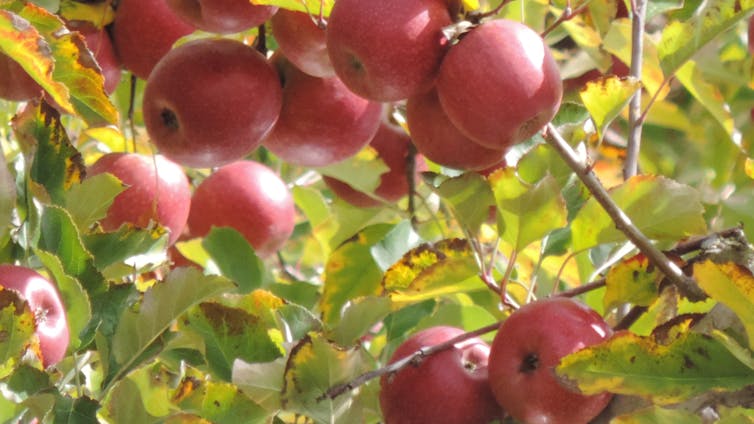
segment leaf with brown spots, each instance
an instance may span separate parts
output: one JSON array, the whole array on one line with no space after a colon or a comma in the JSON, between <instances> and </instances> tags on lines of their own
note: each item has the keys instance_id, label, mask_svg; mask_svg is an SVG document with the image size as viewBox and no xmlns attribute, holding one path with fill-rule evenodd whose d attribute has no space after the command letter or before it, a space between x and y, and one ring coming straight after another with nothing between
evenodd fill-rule
<instances>
[{"instance_id":1,"label":"leaf with brown spots","mask_svg":"<svg viewBox=\"0 0 754 424\"><path fill-rule=\"evenodd\" d=\"M208 381L199 381L191 377L187 377L181 383L178 390L183 390L180 397L176 399L177 406L184 412L191 412L216 424L236 424L240 420L245 423L265 423L267 418L267 412L235 386L227 383ZM190 386L190 390L185 390L186 385Z\"/></svg>"},{"instance_id":2,"label":"leaf with brown spots","mask_svg":"<svg viewBox=\"0 0 754 424\"><path fill-rule=\"evenodd\" d=\"M32 344L35 329L34 316L27 303L23 301L16 291L2 289L0 286L0 378L4 378L10 374L20 361L23 354L27 347Z\"/></svg>"},{"instance_id":3,"label":"leaf with brown spots","mask_svg":"<svg viewBox=\"0 0 754 424\"><path fill-rule=\"evenodd\" d=\"M603 301L605 309L609 310L622 304L629 303L641 306L650 306L658 297L658 284L662 274L650 264L647 258L642 254L638 254L619 263L611 268L606 275L606 291Z\"/></svg>"}]
</instances>

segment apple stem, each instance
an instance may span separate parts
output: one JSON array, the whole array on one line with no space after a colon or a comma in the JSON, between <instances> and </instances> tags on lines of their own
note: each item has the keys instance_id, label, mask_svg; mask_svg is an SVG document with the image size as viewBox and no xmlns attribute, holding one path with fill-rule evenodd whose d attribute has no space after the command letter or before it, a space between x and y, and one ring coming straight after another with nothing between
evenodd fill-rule
<instances>
[{"instance_id":1,"label":"apple stem","mask_svg":"<svg viewBox=\"0 0 754 424\"><path fill-rule=\"evenodd\" d=\"M623 173L624 179L628 179L638 173L638 160L641 143L642 129L642 88L640 87L635 92L630 102L629 109L629 130L627 152ZM640 81L643 64L643 51L644 45L643 38L645 27L647 0L631 0L632 12L632 42L630 76Z\"/></svg>"},{"instance_id":2,"label":"apple stem","mask_svg":"<svg viewBox=\"0 0 754 424\"><path fill-rule=\"evenodd\" d=\"M590 1L586 1L581 4L574 9L570 8L570 0L567 6L563 11L558 19L554 22L540 34L542 38L545 38L549 33L562 24L562 23L572 19L576 16L583 12L587 7Z\"/></svg>"},{"instance_id":3,"label":"apple stem","mask_svg":"<svg viewBox=\"0 0 754 424\"><path fill-rule=\"evenodd\" d=\"M468 332L459 335L444 342L417 350L411 354L381 368L368 372L362 374L347 383L336 385L331 387L316 399L318 402L328 399L332 400L345 393L353 390L376 378L395 373L408 366L417 366L424 359L432 355L450 348L454 345L481 335L497 330L500 326L502 322L496 322L496 323Z\"/></svg>"},{"instance_id":4,"label":"apple stem","mask_svg":"<svg viewBox=\"0 0 754 424\"><path fill-rule=\"evenodd\" d=\"M475 18L476 23L477 22L489 17L497 15L502 9L505 5L509 3L511 0L502 0L500 4L493 9L487 12L481 14L476 17Z\"/></svg>"},{"instance_id":5,"label":"apple stem","mask_svg":"<svg viewBox=\"0 0 754 424\"><path fill-rule=\"evenodd\" d=\"M258 26L258 34L254 44L255 49L264 56L266 56L268 52L266 40L266 31L265 26L266 25L262 24Z\"/></svg>"},{"instance_id":6,"label":"apple stem","mask_svg":"<svg viewBox=\"0 0 754 424\"><path fill-rule=\"evenodd\" d=\"M408 150L406 158L405 175L408 186L408 211L412 227L416 228L418 221L416 215L415 194L416 196L416 160L417 150L415 146L412 142L408 142Z\"/></svg>"},{"instance_id":7,"label":"apple stem","mask_svg":"<svg viewBox=\"0 0 754 424\"><path fill-rule=\"evenodd\" d=\"M138 81L138 79L135 74L131 73L130 78L130 83L129 102L127 114L127 120L130 131L132 147L133 151L136 151L136 133L134 121L134 109L136 92L136 88ZM124 150L128 151L128 145L124 146Z\"/></svg>"}]
</instances>

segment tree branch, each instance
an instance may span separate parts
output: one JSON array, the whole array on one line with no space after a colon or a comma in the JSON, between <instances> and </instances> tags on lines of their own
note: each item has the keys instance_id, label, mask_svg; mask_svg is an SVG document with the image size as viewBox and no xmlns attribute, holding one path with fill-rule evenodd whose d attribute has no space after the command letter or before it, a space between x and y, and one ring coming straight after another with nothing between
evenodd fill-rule
<instances>
[{"instance_id":1,"label":"tree branch","mask_svg":"<svg viewBox=\"0 0 754 424\"><path fill-rule=\"evenodd\" d=\"M641 143L642 131L642 88L638 88L634 94L629 106L629 129L627 155L623 172L624 179L628 179L638 173L638 162ZM632 55L631 60L630 75L640 81L643 64L643 37L645 29L645 24L647 0L632 0Z\"/></svg>"}]
</instances>

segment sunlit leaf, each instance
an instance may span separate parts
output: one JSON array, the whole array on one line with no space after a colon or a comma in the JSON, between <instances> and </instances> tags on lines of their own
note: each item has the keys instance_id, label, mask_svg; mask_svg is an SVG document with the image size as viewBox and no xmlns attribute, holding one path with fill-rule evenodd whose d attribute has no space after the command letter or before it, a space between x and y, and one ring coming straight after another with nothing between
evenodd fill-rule
<instances>
[{"instance_id":1,"label":"sunlit leaf","mask_svg":"<svg viewBox=\"0 0 754 424\"><path fill-rule=\"evenodd\" d=\"M80 1L72 0L61 0L59 14L68 21L85 21L90 22L98 28L102 28L106 25L110 24L114 19L115 14L112 3L106 2L85 3Z\"/></svg>"},{"instance_id":2,"label":"sunlit leaf","mask_svg":"<svg viewBox=\"0 0 754 424\"><path fill-rule=\"evenodd\" d=\"M369 145L352 157L334 164L318 168L317 169L322 175L326 175L342 181L346 181L350 186L359 191L366 193L373 193L380 183L382 174L388 171L388 168L382 160L378 158L376 150Z\"/></svg>"},{"instance_id":3,"label":"sunlit leaf","mask_svg":"<svg viewBox=\"0 0 754 424\"><path fill-rule=\"evenodd\" d=\"M377 323L391 312L391 304L390 300L384 297L366 297L350 303L343 313L343 318L331 332L331 336L332 340L342 346L351 346L360 338L364 336Z\"/></svg>"},{"instance_id":4,"label":"sunlit leaf","mask_svg":"<svg viewBox=\"0 0 754 424\"><path fill-rule=\"evenodd\" d=\"M17 292L0 288L0 332L0 379L4 379L19 363L27 346L31 344L35 328L34 315L27 302L23 301Z\"/></svg>"},{"instance_id":5,"label":"sunlit leaf","mask_svg":"<svg viewBox=\"0 0 754 424\"><path fill-rule=\"evenodd\" d=\"M220 270L223 275L235 281L238 285L240 293L248 293L262 285L264 273L264 264L257 256L247 240L235 229L228 227L212 228L209 234L203 238L202 244Z\"/></svg>"},{"instance_id":6,"label":"sunlit leaf","mask_svg":"<svg viewBox=\"0 0 754 424\"><path fill-rule=\"evenodd\" d=\"M615 76L611 76L588 82L585 87L579 94L585 106L590 114L601 140L606 130L615 118L619 116L622 111L626 107L633 96L641 87L641 83L637 80L633 78L620 78Z\"/></svg>"},{"instance_id":7,"label":"sunlit leaf","mask_svg":"<svg viewBox=\"0 0 754 424\"><path fill-rule=\"evenodd\" d=\"M158 250L163 251L167 242L167 236L165 232L139 229L129 225L124 225L114 232L85 234L82 238L85 246L93 255L96 266L111 278L123 277L122 273L115 272L107 267L119 264L136 255L145 254ZM134 265L129 264L127 274L135 271Z\"/></svg>"},{"instance_id":8,"label":"sunlit leaf","mask_svg":"<svg viewBox=\"0 0 754 424\"><path fill-rule=\"evenodd\" d=\"M645 424L668 423L674 422L679 423L693 424L697 423L701 424L703 420L697 415L683 409L675 409L663 408L656 406L645 408L615 417L610 422L613 424Z\"/></svg>"},{"instance_id":9,"label":"sunlit leaf","mask_svg":"<svg viewBox=\"0 0 754 424\"><path fill-rule=\"evenodd\" d=\"M658 57L656 44L650 36L646 34L643 41L643 47L641 79L642 86L653 96L657 93L657 100L664 99L669 91L667 86L663 87L665 76ZM631 65L632 25L630 19L617 19L612 22L609 32L605 35L603 48L627 65Z\"/></svg>"},{"instance_id":10,"label":"sunlit leaf","mask_svg":"<svg viewBox=\"0 0 754 424\"><path fill-rule=\"evenodd\" d=\"M694 264L694 276L701 288L711 297L726 305L738 315L746 330L748 336L750 349L754 349L754 276L746 267L733 263L715 263L710 260Z\"/></svg>"},{"instance_id":11,"label":"sunlit leaf","mask_svg":"<svg viewBox=\"0 0 754 424\"><path fill-rule=\"evenodd\" d=\"M662 275L649 261L643 254L638 254L613 266L606 275L606 290L603 301L605 310L609 310L622 304L629 303L642 306L650 306L658 297L658 280Z\"/></svg>"},{"instance_id":12,"label":"sunlit leaf","mask_svg":"<svg viewBox=\"0 0 754 424\"><path fill-rule=\"evenodd\" d=\"M498 232L502 238L513 246L518 253L531 243L542 238L551 231L566 225L567 212L565 202L560 192L560 188L553 176L547 176L532 186L522 182L510 167L501 172L497 172L490 176L490 180L496 201L498 213Z\"/></svg>"},{"instance_id":13,"label":"sunlit leaf","mask_svg":"<svg viewBox=\"0 0 754 424\"><path fill-rule=\"evenodd\" d=\"M582 350L565 357L556 369L557 374L574 387L578 387L584 393L591 394L607 391L620 394L641 396L661 405L679 402L708 391L733 391L748 385L754 380L754 370L740 361L721 343L711 336L685 330L676 331L676 338L667 344L660 344L652 337L643 337L627 332L622 332L602 343Z\"/></svg>"},{"instance_id":14,"label":"sunlit leaf","mask_svg":"<svg viewBox=\"0 0 754 424\"><path fill-rule=\"evenodd\" d=\"M465 10L470 11L476 10L480 8L480 5L478 0L461 0L461 2Z\"/></svg>"},{"instance_id":15,"label":"sunlit leaf","mask_svg":"<svg viewBox=\"0 0 754 424\"><path fill-rule=\"evenodd\" d=\"M273 361L262 363L249 363L239 360L235 360L233 364L232 375L232 382L247 393L258 403L270 411L277 411L280 407L280 398L284 382L284 374L286 367L287 358L280 358Z\"/></svg>"},{"instance_id":16,"label":"sunlit leaf","mask_svg":"<svg viewBox=\"0 0 754 424\"><path fill-rule=\"evenodd\" d=\"M420 235L415 232L412 223L408 220L404 220L398 224L386 234L384 238L374 245L370 250L375 261L379 266L382 271L386 270L402 257L408 250L417 246L423 241Z\"/></svg>"},{"instance_id":17,"label":"sunlit leaf","mask_svg":"<svg viewBox=\"0 0 754 424\"><path fill-rule=\"evenodd\" d=\"M110 173L104 173L86 178L78 184L73 184L65 195L65 206L79 228L83 230L88 228L98 220L104 218L115 197L125 189L122 183Z\"/></svg>"},{"instance_id":18,"label":"sunlit leaf","mask_svg":"<svg viewBox=\"0 0 754 424\"><path fill-rule=\"evenodd\" d=\"M517 174L523 181L530 184L534 184L544 178L548 175L552 175L560 186L564 186L573 173L572 171L557 153L551 148L545 144L539 144L524 154L519 160L516 167Z\"/></svg>"},{"instance_id":19,"label":"sunlit leaf","mask_svg":"<svg viewBox=\"0 0 754 424\"><path fill-rule=\"evenodd\" d=\"M130 421L149 424L162 422L163 417L170 412L170 389L168 385L168 376L161 372L160 367L151 366L137 369L114 385L108 396L103 403L103 413L113 422L123 422Z\"/></svg>"},{"instance_id":20,"label":"sunlit leaf","mask_svg":"<svg viewBox=\"0 0 754 424\"><path fill-rule=\"evenodd\" d=\"M250 0L252 4L259 5L270 5L277 6L282 8L296 11L307 12L315 16L319 16L321 14L325 17L329 16L335 0Z\"/></svg>"},{"instance_id":21,"label":"sunlit leaf","mask_svg":"<svg viewBox=\"0 0 754 424\"><path fill-rule=\"evenodd\" d=\"M704 210L699 193L693 188L662 176L637 176L610 190L611 197L636 227L650 238L661 240L677 240L687 236L706 232L706 225L703 215ZM571 228L574 250L583 250L600 244L624 240L625 236L616 227L613 221L594 198L590 198L574 218Z\"/></svg>"},{"instance_id":22,"label":"sunlit leaf","mask_svg":"<svg viewBox=\"0 0 754 424\"><path fill-rule=\"evenodd\" d=\"M268 413L235 386L227 383L208 381L201 381L191 377L186 377L178 388L179 392L186 386L190 386L190 389L177 395L181 397L175 401L182 411L193 413L206 419L215 424L236 424L242 416L244 423L265 423Z\"/></svg>"},{"instance_id":23,"label":"sunlit leaf","mask_svg":"<svg viewBox=\"0 0 754 424\"><path fill-rule=\"evenodd\" d=\"M490 208L496 203L488 182L480 174L473 172L467 172L457 177L449 178L441 183L434 190L446 203L452 211L455 218L471 235L477 234L481 226L488 218L490 214Z\"/></svg>"},{"instance_id":24,"label":"sunlit leaf","mask_svg":"<svg viewBox=\"0 0 754 424\"><path fill-rule=\"evenodd\" d=\"M745 18L754 7L754 0L712 0L701 4L698 9L690 19L684 22L674 21L665 26L662 32L662 37L658 47L658 51L662 67L667 75L673 74L688 60L692 58L707 43L729 29L741 19Z\"/></svg>"}]
</instances>

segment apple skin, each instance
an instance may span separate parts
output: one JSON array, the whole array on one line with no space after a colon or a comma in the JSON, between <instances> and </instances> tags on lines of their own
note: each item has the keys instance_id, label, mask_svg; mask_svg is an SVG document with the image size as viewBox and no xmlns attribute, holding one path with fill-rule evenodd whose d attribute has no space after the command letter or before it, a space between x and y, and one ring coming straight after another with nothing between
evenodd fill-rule
<instances>
[{"instance_id":1,"label":"apple skin","mask_svg":"<svg viewBox=\"0 0 754 424\"><path fill-rule=\"evenodd\" d=\"M449 46L448 42L441 30L452 23L447 2L443 0L338 0L332 9L327 28L327 50L336 73L351 90L363 97L380 101L395 101L408 98L432 87L440 64Z\"/></svg>"},{"instance_id":2,"label":"apple skin","mask_svg":"<svg viewBox=\"0 0 754 424\"><path fill-rule=\"evenodd\" d=\"M409 98L406 105L406 121L414 143L418 151L433 162L446 167L462 170L481 170L499 163L503 158L505 151L487 148L473 141L458 130L449 120L440 103L436 90L432 90Z\"/></svg>"},{"instance_id":3,"label":"apple skin","mask_svg":"<svg viewBox=\"0 0 754 424\"><path fill-rule=\"evenodd\" d=\"M193 26L204 31L223 34L239 32L261 25L277 12L277 7L267 6L259 6L251 4L249 0L167 0L169 7L180 17Z\"/></svg>"},{"instance_id":4,"label":"apple skin","mask_svg":"<svg viewBox=\"0 0 754 424\"><path fill-rule=\"evenodd\" d=\"M119 0L112 26L112 38L116 53L123 67L145 81L156 64L171 48L178 39L193 32L194 28L176 15L168 6L165 0Z\"/></svg>"},{"instance_id":5,"label":"apple skin","mask_svg":"<svg viewBox=\"0 0 754 424\"><path fill-rule=\"evenodd\" d=\"M159 223L170 231L169 242L171 246L180 236L186 225L190 208L191 190L187 176L179 165L159 155L153 157L135 153L107 153L98 159L88 170L88 176L109 173L121 180L128 188L116 196L105 217L99 222L106 231L116 231L123 223L130 223L137 227L146 228L152 220Z\"/></svg>"},{"instance_id":6,"label":"apple skin","mask_svg":"<svg viewBox=\"0 0 754 424\"><path fill-rule=\"evenodd\" d=\"M272 33L279 46L279 51L294 65L302 71L314 77L327 78L336 76L327 51L325 29L318 27L308 14L302 12L280 9L270 20Z\"/></svg>"},{"instance_id":7,"label":"apple skin","mask_svg":"<svg viewBox=\"0 0 754 424\"><path fill-rule=\"evenodd\" d=\"M462 132L478 143L492 149L505 150L512 145L528 139L541 130L555 115L559 108L563 89L558 67L549 48L537 33L522 23L505 19L496 19L482 24L472 30L453 46L443 60L437 80L437 90L440 101L451 122Z\"/></svg>"},{"instance_id":8,"label":"apple skin","mask_svg":"<svg viewBox=\"0 0 754 424\"><path fill-rule=\"evenodd\" d=\"M487 423L503 416L502 411L493 397L488 384L488 356L491 348L480 338L473 338L423 359L418 366L408 366L391 375L384 375L381 379L380 404L386 424L415 424L422 423L445 424ZM442 343L464 333L462 329L446 326L436 326L417 332L401 344L390 359L390 364L409 355L422 348Z\"/></svg>"},{"instance_id":9,"label":"apple skin","mask_svg":"<svg viewBox=\"0 0 754 424\"><path fill-rule=\"evenodd\" d=\"M229 39L201 39L184 44L169 52L155 68L147 81L142 106L145 124L152 141L165 156L183 165L198 168L216 167L240 159L258 147L278 119L282 103L282 93L277 73L261 54L243 43Z\"/></svg>"},{"instance_id":10,"label":"apple skin","mask_svg":"<svg viewBox=\"0 0 754 424\"><path fill-rule=\"evenodd\" d=\"M8 56L0 52L0 98L12 101L25 101L41 95L43 90L33 78L15 61Z\"/></svg>"},{"instance_id":11,"label":"apple skin","mask_svg":"<svg viewBox=\"0 0 754 424\"><path fill-rule=\"evenodd\" d=\"M564 356L604 340L612 334L611 329L598 313L575 300L567 298L550 298L529 303L513 313L501 326L492 344L489 360L489 379L491 388L499 404L514 418L526 423L569 424L587 423L604 409L612 397L610 393L587 396L569 390L556 380L553 369Z\"/></svg>"},{"instance_id":12,"label":"apple skin","mask_svg":"<svg viewBox=\"0 0 754 424\"><path fill-rule=\"evenodd\" d=\"M385 202L395 203L409 193L409 187L407 179L407 163L411 138L400 128L383 119L377 132L369 145L374 148L378 156L389 169L380 176L380 182L375 190L374 194ZM383 202L353 188L345 182L328 176L323 176L323 180L330 189L339 197L351 204L358 207L372 207L379 206ZM425 171L428 167L422 155L418 154L415 157L415 181L418 182L418 173Z\"/></svg>"},{"instance_id":13,"label":"apple skin","mask_svg":"<svg viewBox=\"0 0 754 424\"><path fill-rule=\"evenodd\" d=\"M0 286L6 289L12 289L18 291L27 302L30 308L35 315L36 333L39 339L40 348L43 366L46 368L57 363L64 358L70 341L70 332L67 320L66 312L57 287L47 279L32 269L20 266L3 263L0 267Z\"/></svg>"},{"instance_id":14,"label":"apple skin","mask_svg":"<svg viewBox=\"0 0 754 424\"><path fill-rule=\"evenodd\" d=\"M276 57L275 61L281 75L283 103L279 119L272 130L263 142L264 146L286 162L297 165L315 167L328 165L351 157L368 144L374 136L378 128L382 114L383 107L381 103L365 99L351 92L338 77L317 78L304 73L282 59Z\"/></svg>"},{"instance_id":15,"label":"apple skin","mask_svg":"<svg viewBox=\"0 0 754 424\"><path fill-rule=\"evenodd\" d=\"M243 160L221 167L199 184L194 193L188 223L191 237L203 237L214 227L232 227L242 234L252 246L260 257L270 256L284 245L292 233L295 225L295 208L291 193L281 178L265 165L252 161Z\"/></svg>"},{"instance_id":16,"label":"apple skin","mask_svg":"<svg viewBox=\"0 0 754 424\"><path fill-rule=\"evenodd\" d=\"M748 35L748 49L751 54L754 54L754 15L753 15L749 18L748 23L747 33Z\"/></svg>"}]
</instances>

